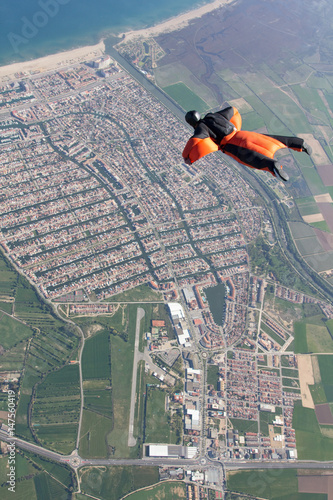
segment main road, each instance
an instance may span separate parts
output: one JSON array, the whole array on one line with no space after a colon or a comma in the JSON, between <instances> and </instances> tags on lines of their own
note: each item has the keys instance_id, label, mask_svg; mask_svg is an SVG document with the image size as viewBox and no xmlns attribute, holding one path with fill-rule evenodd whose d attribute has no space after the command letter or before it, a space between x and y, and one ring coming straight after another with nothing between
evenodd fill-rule
<instances>
[{"instance_id":1,"label":"main road","mask_svg":"<svg viewBox=\"0 0 333 500\"><path fill-rule=\"evenodd\" d=\"M277 462L269 461L257 461L227 460L223 462L216 460L206 459L204 465L202 460L198 459L169 459L161 457L157 458L127 459L84 459L79 456L75 449L71 455L62 455L16 437L10 437L7 432L0 430L0 439L10 443L14 442L16 446L54 461L62 463L66 463L75 469L82 466L112 466L116 465L135 466L151 466L174 467L189 467L204 468L204 469L223 466L225 470L256 469L279 469L283 468L304 469L333 469L333 462L297 461L281 461Z\"/></svg>"}]
</instances>

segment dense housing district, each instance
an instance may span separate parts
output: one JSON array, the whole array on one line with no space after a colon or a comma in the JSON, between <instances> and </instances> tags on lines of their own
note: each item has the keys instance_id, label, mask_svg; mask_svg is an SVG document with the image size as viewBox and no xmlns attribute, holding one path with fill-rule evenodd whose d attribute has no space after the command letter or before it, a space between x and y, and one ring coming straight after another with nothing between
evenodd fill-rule
<instances>
[{"instance_id":1,"label":"dense housing district","mask_svg":"<svg viewBox=\"0 0 333 500\"><path fill-rule=\"evenodd\" d=\"M165 410L178 430L175 442L144 441L143 457L159 459L209 459L226 462L237 460L297 460L295 431L292 426L294 403L302 399L301 380L298 373L298 360L293 351L294 332L291 318L281 318L265 301L266 296L296 304L314 304L328 319L333 317L332 304L280 285L274 277L257 276L251 271L247 246L262 234L274 245L272 222L250 186L218 155L190 167L182 163L181 152L189 130L109 57L94 64L89 63L45 74L18 75L18 83L8 83L0 89L0 244L5 255L36 289L42 299L57 306L66 318L111 315L118 311L117 295L144 284L156 292L168 313L168 320L156 317L145 334L143 351L135 350L156 383L147 384L147 391L158 390L163 394ZM221 490L223 481L220 474L200 469L198 460L189 480ZM217 320L209 299L209 290L221 286L226 291L217 308L223 309L222 320ZM2 392L19 381L21 373L2 373ZM184 473L176 468L171 472L163 468L161 478L179 478ZM190 486L188 498L204 498L207 492Z\"/></svg>"}]
</instances>

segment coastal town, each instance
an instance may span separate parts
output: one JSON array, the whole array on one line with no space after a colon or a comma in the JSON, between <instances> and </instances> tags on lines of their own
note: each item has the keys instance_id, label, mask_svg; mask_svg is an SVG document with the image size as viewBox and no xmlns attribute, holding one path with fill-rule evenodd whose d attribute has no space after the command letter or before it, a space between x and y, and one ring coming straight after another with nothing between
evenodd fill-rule
<instances>
[{"instance_id":1,"label":"coastal town","mask_svg":"<svg viewBox=\"0 0 333 500\"><path fill-rule=\"evenodd\" d=\"M144 349L136 352L157 387L165 396L165 409L172 421L182 421L177 443L144 442L143 458L161 460L160 479L187 479L187 498L208 499L208 487L213 489L219 499L225 479L217 464L240 461L292 461L298 458L293 416L295 402L302 401L303 389L292 344L294 340L293 318L281 317L268 301L282 300L289 304L312 304L328 319L333 319L333 306L326 301L281 285L274 276L256 275L251 269L248 247L261 234L274 243L269 215L245 180L218 155L191 166L183 164L181 152L189 133L187 128L108 55L70 67L39 74L17 73L15 82L4 83L0 89L0 160L1 178L0 215L0 245L6 257L38 292L40 298L53 306L68 320L80 316L114 315L119 309L118 295L144 285L159 296L168 313L168 319L154 319L145 333ZM209 291L220 286L225 290L217 307L210 307ZM192 467L165 467L165 459L195 460ZM217 319L216 309L223 312L221 321ZM181 381L181 390L173 390Z\"/></svg>"}]
</instances>

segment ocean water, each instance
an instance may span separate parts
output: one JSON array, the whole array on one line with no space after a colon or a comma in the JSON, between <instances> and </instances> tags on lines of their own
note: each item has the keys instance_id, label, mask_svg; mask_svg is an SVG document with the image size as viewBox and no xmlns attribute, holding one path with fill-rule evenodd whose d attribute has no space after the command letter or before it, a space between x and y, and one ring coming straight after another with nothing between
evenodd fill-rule
<instances>
[{"instance_id":1,"label":"ocean water","mask_svg":"<svg viewBox=\"0 0 333 500\"><path fill-rule=\"evenodd\" d=\"M213 0L168 0L161 2L154 0L0 0L0 66L14 62L19 62L82 46L96 43L104 36L108 34L118 34L128 30L149 27L175 16L211 2Z\"/></svg>"}]
</instances>

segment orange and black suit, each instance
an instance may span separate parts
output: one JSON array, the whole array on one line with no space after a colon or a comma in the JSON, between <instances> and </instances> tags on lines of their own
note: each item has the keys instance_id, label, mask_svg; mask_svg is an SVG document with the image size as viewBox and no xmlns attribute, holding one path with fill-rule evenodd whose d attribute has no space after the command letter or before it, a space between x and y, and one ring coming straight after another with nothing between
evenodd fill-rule
<instances>
[{"instance_id":1,"label":"orange and black suit","mask_svg":"<svg viewBox=\"0 0 333 500\"><path fill-rule=\"evenodd\" d=\"M275 176L274 170L276 171L277 167L276 160L274 160L274 155L277 150L284 148L289 148L299 151L304 151L303 146L304 142L303 138L263 134L247 131L242 131L241 126L242 122L241 117L237 109L230 106L215 113L209 113L196 124L194 133L185 146L183 153L183 158L188 162L192 163L210 153L219 150L235 159L240 163L256 169L265 170L269 171Z\"/></svg>"}]
</instances>

